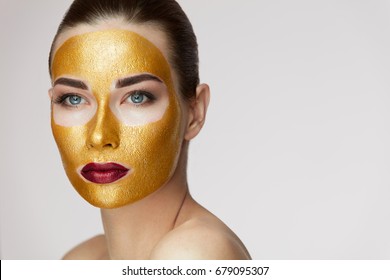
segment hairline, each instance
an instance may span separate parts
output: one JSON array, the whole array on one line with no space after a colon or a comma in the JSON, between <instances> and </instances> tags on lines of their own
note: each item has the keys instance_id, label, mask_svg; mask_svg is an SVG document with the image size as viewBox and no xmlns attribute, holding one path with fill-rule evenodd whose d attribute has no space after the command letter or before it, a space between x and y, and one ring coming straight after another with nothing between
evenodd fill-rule
<instances>
[{"instance_id":1,"label":"hairline","mask_svg":"<svg viewBox=\"0 0 390 280\"><path fill-rule=\"evenodd\" d=\"M177 67L173 59L174 53L174 49L171 43L172 39L166 29L160 24L156 21L151 20L146 22L142 22L136 19L132 19L130 20L123 16L119 15L117 16L113 15L109 17L107 16L94 19L91 22L79 23L72 26L65 26L58 30L58 31L54 38L50 49L48 62L49 70L50 77L52 78L52 63L56 53L61 46L69 39L75 36L81 35L89 32L93 32L95 31L77 32L63 40L60 40L62 35L70 31L70 30L84 26L97 26L104 21L113 19L118 20L123 20L123 24L133 25L138 26L148 26L156 29L165 35L165 45L167 49L167 57L165 57L164 53L160 50L162 54L175 71ZM116 26L111 28L101 29L104 30L112 30L116 29L123 30L127 30L136 33L141 36L144 37L144 36L135 31L133 31L123 27ZM159 49L153 42L150 42L154 45ZM147 37L146 39L150 41Z\"/></svg>"}]
</instances>

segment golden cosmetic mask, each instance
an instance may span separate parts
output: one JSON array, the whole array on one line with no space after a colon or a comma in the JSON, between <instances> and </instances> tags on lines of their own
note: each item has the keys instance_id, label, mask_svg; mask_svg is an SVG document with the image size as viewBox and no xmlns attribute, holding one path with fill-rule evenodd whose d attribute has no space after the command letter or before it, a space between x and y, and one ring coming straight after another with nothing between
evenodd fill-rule
<instances>
[{"instance_id":1,"label":"golden cosmetic mask","mask_svg":"<svg viewBox=\"0 0 390 280\"><path fill-rule=\"evenodd\" d=\"M116 208L140 200L163 186L171 177L176 167L181 147L180 132L180 119L181 113L179 101L176 95L169 65L160 50L148 40L134 32L123 30L107 30L82 34L72 37L63 43L55 54L52 64L52 77L54 82L61 78L70 78L82 81L88 85L88 89L96 105L89 119L83 120L77 117L78 109L65 112L77 121L63 122L59 105L52 102L51 124L54 137L59 149L66 173L70 181L80 195L92 205L102 208ZM120 79L147 73L159 78L166 89L166 104L162 108L162 113L154 119L146 117L142 122L142 113L135 123L128 117L132 114L120 115L112 104L113 85ZM89 164L95 165L106 164L115 169L117 164L127 168L128 172L113 182L104 183L91 181L82 176L81 169ZM147 110L141 106L136 110ZM154 105L150 105L148 110L152 110ZM123 170L116 170L112 172L122 172ZM103 171L95 169L93 172Z\"/></svg>"}]
</instances>

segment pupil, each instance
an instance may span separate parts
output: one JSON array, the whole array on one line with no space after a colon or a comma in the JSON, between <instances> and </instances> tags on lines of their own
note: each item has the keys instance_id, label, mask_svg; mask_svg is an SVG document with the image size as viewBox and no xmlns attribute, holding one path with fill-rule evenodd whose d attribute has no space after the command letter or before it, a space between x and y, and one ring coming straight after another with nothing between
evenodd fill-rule
<instances>
[{"instance_id":1,"label":"pupil","mask_svg":"<svg viewBox=\"0 0 390 280\"><path fill-rule=\"evenodd\" d=\"M140 103L142 102L144 97L142 97L144 96L139 94L135 94L131 96L131 99L133 103Z\"/></svg>"},{"instance_id":2,"label":"pupil","mask_svg":"<svg viewBox=\"0 0 390 280\"><path fill-rule=\"evenodd\" d=\"M74 105L80 104L81 100L82 99L78 96L71 96L70 98L70 102L73 106Z\"/></svg>"}]
</instances>

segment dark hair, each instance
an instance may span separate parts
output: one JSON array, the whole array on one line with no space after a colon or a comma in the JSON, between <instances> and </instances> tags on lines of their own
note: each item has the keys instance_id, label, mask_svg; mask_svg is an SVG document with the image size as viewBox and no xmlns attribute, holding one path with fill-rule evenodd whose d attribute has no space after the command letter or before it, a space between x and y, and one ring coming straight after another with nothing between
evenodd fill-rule
<instances>
[{"instance_id":1,"label":"dark hair","mask_svg":"<svg viewBox=\"0 0 390 280\"><path fill-rule=\"evenodd\" d=\"M118 16L122 17L130 23L154 23L166 33L170 50L170 54L171 61L178 75L179 83L179 89L184 97L191 100L195 95L196 87L199 83L198 56L198 50L197 41L191 23L177 2L173 0L75 0L71 5L60 24L52 44L49 57L49 70L51 75L51 63L53 47L59 35L65 30L76 26L80 24L93 24L99 20Z\"/></svg>"}]
</instances>

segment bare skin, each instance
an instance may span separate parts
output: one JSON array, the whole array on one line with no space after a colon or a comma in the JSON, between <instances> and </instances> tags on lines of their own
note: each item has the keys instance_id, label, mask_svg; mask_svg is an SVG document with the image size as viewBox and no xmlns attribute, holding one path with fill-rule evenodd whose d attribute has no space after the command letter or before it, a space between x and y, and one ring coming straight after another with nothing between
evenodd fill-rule
<instances>
[{"instance_id":1,"label":"bare skin","mask_svg":"<svg viewBox=\"0 0 390 280\"><path fill-rule=\"evenodd\" d=\"M104 228L104 234L96 236L82 243L74 248L65 255L63 259L250 259L250 255L241 241L224 223L196 202L191 196L188 189L186 174L186 166L189 141L199 133L205 121L206 114L209 101L209 86L202 84L197 87L195 100L190 103L181 99L182 115L182 128L181 132L182 144L179 160L174 173L168 182L154 193L134 203L115 209L100 209ZM95 26L87 25L77 26L64 32L58 39L54 49L54 53L66 40L73 36L88 32L114 28L131 30L145 37L160 49L166 58L169 58L167 43L164 33L149 25L132 25L125 23L120 19L111 19L99 22ZM173 77L177 91L177 76L172 68Z\"/></svg>"},{"instance_id":2,"label":"bare skin","mask_svg":"<svg viewBox=\"0 0 390 280\"><path fill-rule=\"evenodd\" d=\"M96 236L80 244L65 255L63 259L89 259L96 260L119 259L193 259L224 259L228 260L235 259L250 259L250 255L238 237L222 222L216 217L198 204L187 193L183 206L178 214L178 218L172 227L163 231L157 232L153 232L143 229L147 227L161 227L162 225L142 225L142 229L139 227L132 229L128 236L124 231L119 232L119 236L111 238L111 233L116 229L105 230L105 234ZM134 231L138 231L139 235L128 238Z\"/></svg>"},{"instance_id":3,"label":"bare skin","mask_svg":"<svg viewBox=\"0 0 390 280\"><path fill-rule=\"evenodd\" d=\"M179 176L175 174L173 180L156 192L138 202L116 209L102 209L101 211L105 234L94 237L77 246L64 256L64 259L250 259L250 255L241 241L224 223L196 202L191 197L185 184Z\"/></svg>"}]
</instances>

